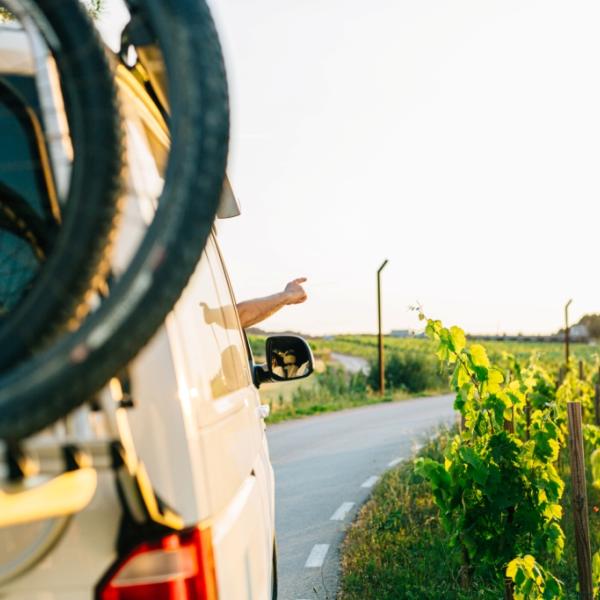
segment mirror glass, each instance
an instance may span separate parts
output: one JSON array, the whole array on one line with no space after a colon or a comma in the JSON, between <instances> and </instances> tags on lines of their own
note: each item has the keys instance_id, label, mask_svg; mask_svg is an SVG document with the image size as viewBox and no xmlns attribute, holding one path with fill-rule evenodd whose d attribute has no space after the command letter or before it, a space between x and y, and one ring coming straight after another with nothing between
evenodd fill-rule
<instances>
[{"instance_id":1,"label":"mirror glass","mask_svg":"<svg viewBox=\"0 0 600 600\"><path fill-rule=\"evenodd\" d=\"M302 338L295 336L270 336L266 342L266 354L268 363L269 371L273 379L283 381L302 378L310 375L313 371L313 360L312 353L309 346Z\"/></svg>"}]
</instances>

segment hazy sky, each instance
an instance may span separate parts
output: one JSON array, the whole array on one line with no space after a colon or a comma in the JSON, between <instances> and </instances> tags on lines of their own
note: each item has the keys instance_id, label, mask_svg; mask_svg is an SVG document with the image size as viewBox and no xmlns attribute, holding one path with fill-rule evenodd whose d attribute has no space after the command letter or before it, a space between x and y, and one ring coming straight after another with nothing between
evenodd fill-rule
<instances>
[{"instance_id":1,"label":"hazy sky","mask_svg":"<svg viewBox=\"0 0 600 600\"><path fill-rule=\"evenodd\" d=\"M220 224L220 239L238 299L271 293L295 276L307 275L309 299L304 305L286 308L263 325L272 330L289 328L314 333L375 331L375 271L385 257L390 261L383 274L385 329L415 327L419 324L407 305L420 301L428 314L475 332L551 332L561 325L563 304L573 296L572 318L600 309L598 274L600 217L600 5L596 2L517 1L299 0L212 0L228 63L232 102L232 143L229 169L231 182L242 204L243 216Z\"/></svg>"}]
</instances>

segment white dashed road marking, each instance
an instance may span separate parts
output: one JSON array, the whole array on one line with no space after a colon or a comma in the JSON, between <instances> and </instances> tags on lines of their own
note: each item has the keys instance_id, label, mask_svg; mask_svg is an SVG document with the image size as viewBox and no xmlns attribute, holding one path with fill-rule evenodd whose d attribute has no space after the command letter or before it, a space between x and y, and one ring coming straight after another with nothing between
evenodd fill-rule
<instances>
[{"instance_id":1,"label":"white dashed road marking","mask_svg":"<svg viewBox=\"0 0 600 600\"><path fill-rule=\"evenodd\" d=\"M388 467L394 467L404 460L400 457L394 459L388 463Z\"/></svg>"},{"instance_id":2,"label":"white dashed road marking","mask_svg":"<svg viewBox=\"0 0 600 600\"><path fill-rule=\"evenodd\" d=\"M330 518L330 520L339 521L343 521L349 512L353 507L355 503L353 502L344 502L334 513Z\"/></svg>"},{"instance_id":3,"label":"white dashed road marking","mask_svg":"<svg viewBox=\"0 0 600 600\"><path fill-rule=\"evenodd\" d=\"M360 486L363 488L369 488L373 487L380 477L376 476L371 476Z\"/></svg>"},{"instance_id":4,"label":"white dashed road marking","mask_svg":"<svg viewBox=\"0 0 600 600\"><path fill-rule=\"evenodd\" d=\"M329 548L329 544L316 544L312 549L307 560L305 564L305 568L318 568L322 566Z\"/></svg>"}]
</instances>

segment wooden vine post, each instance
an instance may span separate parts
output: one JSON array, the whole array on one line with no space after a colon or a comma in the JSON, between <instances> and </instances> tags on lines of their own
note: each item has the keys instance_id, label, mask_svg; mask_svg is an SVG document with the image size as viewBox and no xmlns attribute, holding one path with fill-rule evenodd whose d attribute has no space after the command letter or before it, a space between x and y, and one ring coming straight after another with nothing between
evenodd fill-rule
<instances>
[{"instance_id":1,"label":"wooden vine post","mask_svg":"<svg viewBox=\"0 0 600 600\"><path fill-rule=\"evenodd\" d=\"M504 596L504 600L514 600L514 585L513 581L509 578L505 578Z\"/></svg>"},{"instance_id":2,"label":"wooden vine post","mask_svg":"<svg viewBox=\"0 0 600 600\"><path fill-rule=\"evenodd\" d=\"M513 581L509 578L505 576L504 583L504 600L514 600L514 586ZM514 407L512 407L512 416L510 420L506 419L504 421L504 430L509 433L514 434L515 427L514 420ZM508 521L512 523L514 516L514 507L508 507Z\"/></svg>"},{"instance_id":3,"label":"wooden vine post","mask_svg":"<svg viewBox=\"0 0 600 600\"><path fill-rule=\"evenodd\" d=\"M600 426L600 367L599 367L597 379L595 386L594 404L595 414L595 424Z\"/></svg>"},{"instance_id":4,"label":"wooden vine post","mask_svg":"<svg viewBox=\"0 0 600 600\"><path fill-rule=\"evenodd\" d=\"M591 560L591 553L585 473L581 402L567 402L569 437L569 446L572 486L572 500L574 519L575 538L579 580L580 599L585 600L593 600Z\"/></svg>"}]
</instances>

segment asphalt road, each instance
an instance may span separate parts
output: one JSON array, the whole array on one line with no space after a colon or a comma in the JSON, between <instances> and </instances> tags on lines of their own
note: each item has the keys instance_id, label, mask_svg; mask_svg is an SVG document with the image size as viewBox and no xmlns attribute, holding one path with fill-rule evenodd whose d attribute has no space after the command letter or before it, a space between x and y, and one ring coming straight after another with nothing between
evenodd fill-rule
<instances>
[{"instance_id":1,"label":"asphalt road","mask_svg":"<svg viewBox=\"0 0 600 600\"><path fill-rule=\"evenodd\" d=\"M353 373L363 372L364 374L368 374L369 370L369 363L366 359L359 357L336 353L331 353L331 358L341 364L348 372Z\"/></svg>"},{"instance_id":2,"label":"asphalt road","mask_svg":"<svg viewBox=\"0 0 600 600\"><path fill-rule=\"evenodd\" d=\"M335 598L338 580L339 548L345 530L383 472L404 458L408 458L425 439L434 432L438 424L453 422L452 396L438 396L353 409L269 426L267 432L276 482L276 522L279 551L279 600L331 600Z\"/></svg>"}]
</instances>

